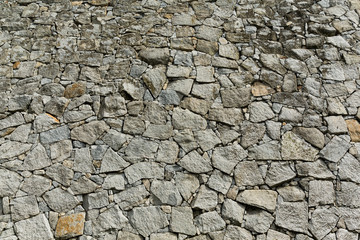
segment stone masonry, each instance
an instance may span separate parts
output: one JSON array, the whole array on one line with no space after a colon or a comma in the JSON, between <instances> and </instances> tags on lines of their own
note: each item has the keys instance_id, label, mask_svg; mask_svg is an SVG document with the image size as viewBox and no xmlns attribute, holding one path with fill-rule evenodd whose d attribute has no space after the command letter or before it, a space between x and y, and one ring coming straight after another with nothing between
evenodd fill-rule
<instances>
[{"instance_id":1,"label":"stone masonry","mask_svg":"<svg viewBox=\"0 0 360 240\"><path fill-rule=\"evenodd\" d=\"M1 0L0 5L0 240L245 240L359 240L360 225L360 0L12 0Z\"/></svg>"}]
</instances>

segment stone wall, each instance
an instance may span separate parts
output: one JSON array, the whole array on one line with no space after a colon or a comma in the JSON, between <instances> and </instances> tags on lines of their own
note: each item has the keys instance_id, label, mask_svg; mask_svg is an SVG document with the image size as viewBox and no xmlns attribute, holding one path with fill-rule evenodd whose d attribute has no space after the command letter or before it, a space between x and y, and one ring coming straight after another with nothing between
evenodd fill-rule
<instances>
[{"instance_id":1,"label":"stone wall","mask_svg":"<svg viewBox=\"0 0 360 240\"><path fill-rule=\"evenodd\" d=\"M357 240L360 229L360 79L360 2L356 0L134 0L9 0L0 2L0 240L48 240L52 239L105 240L317 240Z\"/></svg>"}]
</instances>

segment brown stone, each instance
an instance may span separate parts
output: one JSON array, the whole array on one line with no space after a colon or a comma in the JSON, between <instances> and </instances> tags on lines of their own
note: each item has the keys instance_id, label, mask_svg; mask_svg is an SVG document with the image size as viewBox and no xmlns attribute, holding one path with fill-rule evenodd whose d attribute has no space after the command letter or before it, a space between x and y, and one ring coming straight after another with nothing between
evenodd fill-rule
<instances>
[{"instance_id":1,"label":"brown stone","mask_svg":"<svg viewBox=\"0 0 360 240\"><path fill-rule=\"evenodd\" d=\"M346 120L347 127L350 134L351 140L351 141L356 142L360 142L360 124L357 120L353 119L348 119L350 120Z\"/></svg>"},{"instance_id":2,"label":"brown stone","mask_svg":"<svg viewBox=\"0 0 360 240\"><path fill-rule=\"evenodd\" d=\"M86 89L86 85L82 83L73 83L75 84L68 85L65 90L64 95L64 97L69 98L73 98L81 96L85 93Z\"/></svg>"},{"instance_id":3,"label":"brown stone","mask_svg":"<svg viewBox=\"0 0 360 240\"><path fill-rule=\"evenodd\" d=\"M77 213L60 217L57 223L55 234L56 237L62 239L66 239L82 235L84 230L85 216L85 212L80 212L82 213Z\"/></svg>"},{"instance_id":4,"label":"brown stone","mask_svg":"<svg viewBox=\"0 0 360 240\"><path fill-rule=\"evenodd\" d=\"M252 95L255 96L263 96L268 95L274 93L276 91L269 86L263 83L259 82L255 82L252 86L251 89Z\"/></svg>"}]
</instances>

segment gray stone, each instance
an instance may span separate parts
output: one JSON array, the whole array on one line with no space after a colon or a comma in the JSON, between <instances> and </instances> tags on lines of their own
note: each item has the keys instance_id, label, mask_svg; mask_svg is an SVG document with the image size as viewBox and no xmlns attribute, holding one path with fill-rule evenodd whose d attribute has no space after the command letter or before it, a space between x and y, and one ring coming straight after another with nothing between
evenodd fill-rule
<instances>
[{"instance_id":1,"label":"gray stone","mask_svg":"<svg viewBox=\"0 0 360 240\"><path fill-rule=\"evenodd\" d=\"M37 133L43 132L54 128L59 124L59 122L56 118L52 117L48 114L39 114L35 119L33 123L34 132Z\"/></svg>"},{"instance_id":2,"label":"gray stone","mask_svg":"<svg viewBox=\"0 0 360 240\"><path fill-rule=\"evenodd\" d=\"M214 100L219 94L220 86L218 83L214 83L202 84L194 83L192 89L191 94L196 97L208 100Z\"/></svg>"},{"instance_id":3,"label":"gray stone","mask_svg":"<svg viewBox=\"0 0 360 240\"><path fill-rule=\"evenodd\" d=\"M59 141L66 140L70 138L70 131L68 127L69 126L62 126L57 128L43 132L40 133L40 142L44 144L51 144Z\"/></svg>"},{"instance_id":4,"label":"gray stone","mask_svg":"<svg viewBox=\"0 0 360 240\"><path fill-rule=\"evenodd\" d=\"M165 204L173 206L177 206L181 204L182 200L182 198L174 183L169 181L164 181L154 180L151 185L150 189L152 194L162 203L160 204Z\"/></svg>"},{"instance_id":5,"label":"gray stone","mask_svg":"<svg viewBox=\"0 0 360 240\"><path fill-rule=\"evenodd\" d=\"M57 163L52 165L46 169L46 175L52 179L56 181L65 186L70 186L71 181L74 175L74 172L69 168L59 163Z\"/></svg>"},{"instance_id":6,"label":"gray stone","mask_svg":"<svg viewBox=\"0 0 360 240\"><path fill-rule=\"evenodd\" d=\"M193 84L194 80L192 79L185 79L181 80L171 81L168 85L168 90L173 90L183 95L187 96L190 94Z\"/></svg>"},{"instance_id":7,"label":"gray stone","mask_svg":"<svg viewBox=\"0 0 360 240\"><path fill-rule=\"evenodd\" d=\"M147 137L157 139L164 140L168 139L173 136L173 127L170 125L160 125L150 124L146 129L146 130L143 134L144 137Z\"/></svg>"},{"instance_id":8,"label":"gray stone","mask_svg":"<svg viewBox=\"0 0 360 240\"><path fill-rule=\"evenodd\" d=\"M340 63L333 63L335 64L324 65L320 67L320 69L322 73L324 79L339 81L344 81L345 79L345 77L343 67Z\"/></svg>"},{"instance_id":9,"label":"gray stone","mask_svg":"<svg viewBox=\"0 0 360 240\"><path fill-rule=\"evenodd\" d=\"M260 79L261 81L266 83L272 88L278 88L283 85L283 79L284 77L282 75L278 74L277 73L266 69L262 69L261 72Z\"/></svg>"},{"instance_id":10,"label":"gray stone","mask_svg":"<svg viewBox=\"0 0 360 240\"><path fill-rule=\"evenodd\" d=\"M139 117L126 116L124 121L123 128L123 132L129 134L143 134L143 133L145 130L145 124L143 120ZM123 139L123 136L122 138L119 139ZM115 139L117 139L116 137Z\"/></svg>"},{"instance_id":11,"label":"gray stone","mask_svg":"<svg viewBox=\"0 0 360 240\"><path fill-rule=\"evenodd\" d=\"M107 175L102 186L105 189L125 190L125 185L126 181L124 175L122 174L110 174L108 175Z\"/></svg>"},{"instance_id":12,"label":"gray stone","mask_svg":"<svg viewBox=\"0 0 360 240\"><path fill-rule=\"evenodd\" d=\"M359 228L359 220L360 213L359 209L356 209L344 207L339 207L338 209L341 216L344 220L345 223L347 227L350 231L357 231Z\"/></svg>"},{"instance_id":13,"label":"gray stone","mask_svg":"<svg viewBox=\"0 0 360 240\"><path fill-rule=\"evenodd\" d=\"M159 179L163 179L164 177L164 169L160 167L161 166L156 163L150 162L140 162L132 165L126 168L124 172L129 184L135 183L137 181L141 179L153 179L151 178Z\"/></svg>"},{"instance_id":14,"label":"gray stone","mask_svg":"<svg viewBox=\"0 0 360 240\"><path fill-rule=\"evenodd\" d=\"M103 117L117 117L125 115L127 112L126 106L125 103L125 99L119 94L112 94L114 95L107 96L102 103L100 110L100 116Z\"/></svg>"},{"instance_id":15,"label":"gray stone","mask_svg":"<svg viewBox=\"0 0 360 240\"><path fill-rule=\"evenodd\" d=\"M250 121L255 122L262 122L264 121L272 118L276 116L275 115L269 106L269 105L263 102L254 102L250 104L249 109L250 117Z\"/></svg>"},{"instance_id":16,"label":"gray stone","mask_svg":"<svg viewBox=\"0 0 360 240\"><path fill-rule=\"evenodd\" d=\"M354 107L358 107L360 106L360 102L359 98L360 94L358 91L355 91L351 96L347 98L346 102L350 104L350 106Z\"/></svg>"},{"instance_id":17,"label":"gray stone","mask_svg":"<svg viewBox=\"0 0 360 240\"><path fill-rule=\"evenodd\" d=\"M251 231L259 233L266 233L269 229L271 225L274 220L274 217L269 213L263 210L255 209L253 210L248 210L246 215L245 218L245 228Z\"/></svg>"},{"instance_id":18,"label":"gray stone","mask_svg":"<svg viewBox=\"0 0 360 240\"><path fill-rule=\"evenodd\" d=\"M146 62L153 65L160 64L164 64L166 65L168 63L170 55L169 53L169 49L167 48L146 48L148 49L144 49L139 52L139 56Z\"/></svg>"},{"instance_id":19,"label":"gray stone","mask_svg":"<svg viewBox=\"0 0 360 240\"><path fill-rule=\"evenodd\" d=\"M224 203L223 203L221 212L222 216L226 219L228 219L240 225L243 221L243 219L245 211L245 206L242 205L230 199L225 199Z\"/></svg>"},{"instance_id":20,"label":"gray stone","mask_svg":"<svg viewBox=\"0 0 360 240\"><path fill-rule=\"evenodd\" d=\"M26 111L28 107L29 106L32 99L32 97L27 95L20 95L22 96L17 96L13 98L9 99L8 106L8 110L12 112L19 111ZM19 114L20 120L21 118Z\"/></svg>"},{"instance_id":21,"label":"gray stone","mask_svg":"<svg viewBox=\"0 0 360 240\"><path fill-rule=\"evenodd\" d=\"M129 218L130 222L134 228L136 228L141 235L145 237L149 236L152 233L156 232L156 231L169 225L166 214L158 207L152 206L148 207L137 207L132 210L129 214Z\"/></svg>"},{"instance_id":22,"label":"gray stone","mask_svg":"<svg viewBox=\"0 0 360 240\"><path fill-rule=\"evenodd\" d=\"M191 52L177 51L174 60L174 64L178 65L189 66L187 67L193 66L193 61L192 59L193 57Z\"/></svg>"},{"instance_id":23,"label":"gray stone","mask_svg":"<svg viewBox=\"0 0 360 240\"><path fill-rule=\"evenodd\" d=\"M293 93L282 92L278 92L278 93L273 94L271 100L273 102L278 103L289 106L297 107L301 107L305 106L305 100L302 93L297 92Z\"/></svg>"},{"instance_id":24,"label":"gray stone","mask_svg":"<svg viewBox=\"0 0 360 240\"><path fill-rule=\"evenodd\" d=\"M223 105L225 107L233 107L238 108L245 107L250 104L251 96L251 89L247 87L243 88L239 88L225 89L220 91Z\"/></svg>"},{"instance_id":25,"label":"gray stone","mask_svg":"<svg viewBox=\"0 0 360 240\"><path fill-rule=\"evenodd\" d=\"M51 159L55 162L61 162L71 156L72 149L72 142L69 140L64 140L51 144L50 147L50 155Z\"/></svg>"},{"instance_id":26,"label":"gray stone","mask_svg":"<svg viewBox=\"0 0 360 240\"><path fill-rule=\"evenodd\" d=\"M64 122L68 123L71 122L78 122L86 119L96 114L92 111L86 110L84 111L68 111L64 113Z\"/></svg>"},{"instance_id":27,"label":"gray stone","mask_svg":"<svg viewBox=\"0 0 360 240\"><path fill-rule=\"evenodd\" d=\"M197 73L196 77L196 81L202 83L208 83L215 82L214 76L214 68L210 66L197 66L196 69Z\"/></svg>"},{"instance_id":28,"label":"gray stone","mask_svg":"<svg viewBox=\"0 0 360 240\"><path fill-rule=\"evenodd\" d=\"M318 129L314 128L307 128L301 127L297 127L292 130L292 131L296 134L310 143L314 146L321 149L324 147L324 135Z\"/></svg>"},{"instance_id":29,"label":"gray stone","mask_svg":"<svg viewBox=\"0 0 360 240\"><path fill-rule=\"evenodd\" d=\"M328 130L330 133L337 134L347 133L348 131L346 123L342 116L328 116L330 117L325 117L325 119L328 125Z\"/></svg>"},{"instance_id":30,"label":"gray stone","mask_svg":"<svg viewBox=\"0 0 360 240\"><path fill-rule=\"evenodd\" d=\"M209 109L209 112L208 119L211 120L227 124L233 126L240 124L244 117L243 116L241 109L235 108L215 108L213 109Z\"/></svg>"},{"instance_id":31,"label":"gray stone","mask_svg":"<svg viewBox=\"0 0 360 240\"><path fill-rule=\"evenodd\" d=\"M338 206L344 206L354 208L359 208L360 206L360 199L358 198L360 191L360 187L354 183L350 182L346 182L344 181L342 182L341 183L340 190L336 192L336 198Z\"/></svg>"},{"instance_id":32,"label":"gray stone","mask_svg":"<svg viewBox=\"0 0 360 240\"><path fill-rule=\"evenodd\" d=\"M338 174L341 180L348 180L352 181L356 183L360 183L360 176L357 174L360 169L360 164L358 160L355 157L348 153L347 152L343 158L342 158L338 167L339 171Z\"/></svg>"},{"instance_id":33,"label":"gray stone","mask_svg":"<svg viewBox=\"0 0 360 240\"><path fill-rule=\"evenodd\" d=\"M303 115L298 112L297 110L289 108L283 107L279 115L279 121L285 122L296 123L301 123L303 120Z\"/></svg>"},{"instance_id":34,"label":"gray stone","mask_svg":"<svg viewBox=\"0 0 360 240\"><path fill-rule=\"evenodd\" d=\"M92 193L85 195L83 201L83 205L86 210L95 209L99 209L103 207L106 207L109 203L109 199L108 194L106 190L103 190L103 191Z\"/></svg>"},{"instance_id":35,"label":"gray stone","mask_svg":"<svg viewBox=\"0 0 360 240\"><path fill-rule=\"evenodd\" d=\"M195 151L192 151L183 157L178 163L180 166L184 168L188 171L194 173L205 173L210 171L214 168L212 168L210 159L202 157L199 153L194 150Z\"/></svg>"},{"instance_id":36,"label":"gray stone","mask_svg":"<svg viewBox=\"0 0 360 240\"><path fill-rule=\"evenodd\" d=\"M226 231L224 238L224 240L252 240L254 239L252 233L244 228L238 227L240 226L228 225Z\"/></svg>"},{"instance_id":37,"label":"gray stone","mask_svg":"<svg viewBox=\"0 0 360 240\"><path fill-rule=\"evenodd\" d=\"M228 146L215 148L212 157L212 163L214 167L228 174L230 174L238 163L240 161L247 157L247 152L239 145L236 144Z\"/></svg>"},{"instance_id":38,"label":"gray stone","mask_svg":"<svg viewBox=\"0 0 360 240\"><path fill-rule=\"evenodd\" d=\"M158 143L154 142L155 141L146 140L140 137L135 137L137 138L133 138L125 150L125 154L127 155L126 159L129 160L140 160L145 158L152 159L154 158L158 148Z\"/></svg>"},{"instance_id":39,"label":"gray stone","mask_svg":"<svg viewBox=\"0 0 360 240\"><path fill-rule=\"evenodd\" d=\"M226 225L225 221L223 220L219 214L215 211L210 211L212 212L207 212L202 214L195 218L194 222L197 227L199 228L200 232L205 234L206 233L212 232L224 229Z\"/></svg>"},{"instance_id":40,"label":"gray stone","mask_svg":"<svg viewBox=\"0 0 360 240\"><path fill-rule=\"evenodd\" d=\"M299 176L309 176L320 179L332 179L336 177L333 174L328 168L324 162L320 160L318 160L314 162L300 162L296 164L296 169Z\"/></svg>"},{"instance_id":41,"label":"gray stone","mask_svg":"<svg viewBox=\"0 0 360 240\"><path fill-rule=\"evenodd\" d=\"M282 159L280 153L280 148L277 141L271 141L257 146L251 147L248 149L249 153L249 157L250 157L256 160L280 160Z\"/></svg>"},{"instance_id":42,"label":"gray stone","mask_svg":"<svg viewBox=\"0 0 360 240\"><path fill-rule=\"evenodd\" d=\"M333 36L331 37L327 37L327 42L337 47L345 49L345 48L349 48L351 47L349 43L341 36Z\"/></svg>"},{"instance_id":43,"label":"gray stone","mask_svg":"<svg viewBox=\"0 0 360 240\"><path fill-rule=\"evenodd\" d=\"M18 112L15 113L11 115L6 118L0 120L0 130L2 130L6 128L18 126L18 125L25 124L25 122L24 118L22 114Z\"/></svg>"},{"instance_id":44,"label":"gray stone","mask_svg":"<svg viewBox=\"0 0 360 240\"><path fill-rule=\"evenodd\" d=\"M264 181L258 166L256 162L254 161L241 161L236 167L234 172L234 176L236 184L236 185L241 186L253 186L260 185L264 184Z\"/></svg>"},{"instance_id":45,"label":"gray stone","mask_svg":"<svg viewBox=\"0 0 360 240\"><path fill-rule=\"evenodd\" d=\"M114 201L118 204L120 208L124 210L128 210L145 202L145 198L149 196L150 194L143 185L138 185L138 186L125 189L125 190L120 192L116 194L114 194Z\"/></svg>"},{"instance_id":46,"label":"gray stone","mask_svg":"<svg viewBox=\"0 0 360 240\"><path fill-rule=\"evenodd\" d=\"M309 182L309 206L315 206L320 205L333 204L335 200L335 193L333 183L330 181L321 181L315 180Z\"/></svg>"},{"instance_id":47,"label":"gray stone","mask_svg":"<svg viewBox=\"0 0 360 240\"><path fill-rule=\"evenodd\" d=\"M221 143L221 141L211 129L205 129L207 130L200 131L196 131L194 134L195 140L196 140L203 151L207 151L213 148L217 145Z\"/></svg>"},{"instance_id":48,"label":"gray stone","mask_svg":"<svg viewBox=\"0 0 360 240\"><path fill-rule=\"evenodd\" d=\"M71 132L71 139L76 140L87 143L88 144L93 144L103 133L109 129L109 126L103 121L92 121L92 122L73 128Z\"/></svg>"},{"instance_id":49,"label":"gray stone","mask_svg":"<svg viewBox=\"0 0 360 240\"><path fill-rule=\"evenodd\" d=\"M201 185L199 190L191 205L192 205L192 208L196 208L205 210L209 211L215 209L216 205L217 205L218 201L217 193L204 185Z\"/></svg>"},{"instance_id":50,"label":"gray stone","mask_svg":"<svg viewBox=\"0 0 360 240\"><path fill-rule=\"evenodd\" d=\"M75 181L72 181L70 187L71 190L75 195L84 194L90 193L95 191L99 186L95 183L89 179L84 176Z\"/></svg>"},{"instance_id":51,"label":"gray stone","mask_svg":"<svg viewBox=\"0 0 360 240\"><path fill-rule=\"evenodd\" d=\"M200 183L196 175L178 172L177 174L176 172L176 179L175 177L176 182L176 186L178 190L182 196L186 201L190 199L191 197L196 191L200 186Z\"/></svg>"},{"instance_id":52,"label":"gray stone","mask_svg":"<svg viewBox=\"0 0 360 240\"><path fill-rule=\"evenodd\" d=\"M173 112L172 118L172 122L175 129L185 129L190 128L188 129L198 130L205 129L207 125L207 124L206 120L199 115L193 113L188 110L184 110L180 108L175 108Z\"/></svg>"},{"instance_id":53,"label":"gray stone","mask_svg":"<svg viewBox=\"0 0 360 240\"><path fill-rule=\"evenodd\" d=\"M30 144L26 144L14 141L5 141L0 147L0 159L4 159L7 160L24 153L30 150L30 149L32 145Z\"/></svg>"},{"instance_id":54,"label":"gray stone","mask_svg":"<svg viewBox=\"0 0 360 240\"><path fill-rule=\"evenodd\" d=\"M11 205L12 205L11 209L11 213L12 219L15 222L25 219L29 218L38 214L39 212L38 204L35 196L31 195L32 196L28 196L17 198L11 201Z\"/></svg>"},{"instance_id":55,"label":"gray stone","mask_svg":"<svg viewBox=\"0 0 360 240\"><path fill-rule=\"evenodd\" d=\"M105 143L110 146L113 150L118 151L121 147L127 140L127 135L112 129L110 129L104 136L102 139L104 142Z\"/></svg>"},{"instance_id":56,"label":"gray stone","mask_svg":"<svg viewBox=\"0 0 360 240\"><path fill-rule=\"evenodd\" d=\"M10 196L16 193L21 183L23 178L18 174L15 172L0 168L0 177L3 181L3 184L0 184L0 197L5 197Z\"/></svg>"},{"instance_id":57,"label":"gray stone","mask_svg":"<svg viewBox=\"0 0 360 240\"><path fill-rule=\"evenodd\" d=\"M296 173L292 170L288 163L287 163L272 162L266 174L265 183L271 187L272 187L290 180L296 177Z\"/></svg>"},{"instance_id":58,"label":"gray stone","mask_svg":"<svg viewBox=\"0 0 360 240\"><path fill-rule=\"evenodd\" d=\"M174 25L189 26L194 26L202 24L197 20L195 15L191 15L184 13L179 14L181 15L175 15L172 20L172 24Z\"/></svg>"},{"instance_id":59,"label":"gray stone","mask_svg":"<svg viewBox=\"0 0 360 240\"><path fill-rule=\"evenodd\" d=\"M11 141L16 141L26 143L28 139L28 137L31 131L31 124L27 124L25 125L21 125L14 130L9 137Z\"/></svg>"},{"instance_id":60,"label":"gray stone","mask_svg":"<svg viewBox=\"0 0 360 240\"><path fill-rule=\"evenodd\" d=\"M117 235L117 239L126 240L142 240L142 239L140 235L125 231L119 231ZM160 238L159 240L161 240Z\"/></svg>"},{"instance_id":61,"label":"gray stone","mask_svg":"<svg viewBox=\"0 0 360 240\"><path fill-rule=\"evenodd\" d=\"M84 173L93 173L95 169L94 168L93 164L93 160L90 154L90 152L89 148L81 148L75 150L75 154L74 161L73 170L76 171Z\"/></svg>"},{"instance_id":62,"label":"gray stone","mask_svg":"<svg viewBox=\"0 0 360 240\"><path fill-rule=\"evenodd\" d=\"M101 213L98 218L94 221L93 226L93 230L95 234L97 234L105 232L108 230L113 229L121 229L128 225L128 219L124 216L122 212L119 208L120 207L116 205L112 207Z\"/></svg>"},{"instance_id":63,"label":"gray stone","mask_svg":"<svg viewBox=\"0 0 360 240\"><path fill-rule=\"evenodd\" d=\"M57 188L45 193L43 196L43 198L49 207L53 210L57 212L66 212L71 210L77 206L79 202L73 195L66 191L61 189L62 188Z\"/></svg>"},{"instance_id":64,"label":"gray stone","mask_svg":"<svg viewBox=\"0 0 360 240\"><path fill-rule=\"evenodd\" d=\"M40 143L36 145L36 147L31 150L24 160L24 164L22 165L22 169L27 170L32 170L41 169L51 165L51 161L48 156L44 147Z\"/></svg>"},{"instance_id":65,"label":"gray stone","mask_svg":"<svg viewBox=\"0 0 360 240\"><path fill-rule=\"evenodd\" d=\"M260 208L273 212L275 211L277 199L277 192L270 190L245 190L241 192L240 192L236 199L237 201L242 203L248 205Z\"/></svg>"},{"instance_id":66,"label":"gray stone","mask_svg":"<svg viewBox=\"0 0 360 240\"><path fill-rule=\"evenodd\" d=\"M314 148L309 144L292 132L288 131L283 135L282 140L282 144L281 151L283 160L296 160L309 161L313 161L315 160L318 153L318 150Z\"/></svg>"},{"instance_id":67,"label":"gray stone","mask_svg":"<svg viewBox=\"0 0 360 240\"><path fill-rule=\"evenodd\" d=\"M50 101L46 103L44 107L44 111L45 111L57 117L58 117L62 116L69 102L69 100L63 97L53 97Z\"/></svg>"},{"instance_id":68,"label":"gray stone","mask_svg":"<svg viewBox=\"0 0 360 240\"><path fill-rule=\"evenodd\" d=\"M275 54L261 54L260 56L260 60L263 65L268 68L282 75L283 75L288 71L281 65L280 60L280 56L279 56Z\"/></svg>"},{"instance_id":69,"label":"gray stone","mask_svg":"<svg viewBox=\"0 0 360 240\"><path fill-rule=\"evenodd\" d=\"M181 99L181 95L176 92L175 90L167 89L166 90L162 90L160 94L159 95L158 101L162 104L165 105L176 105L176 106L180 104Z\"/></svg>"},{"instance_id":70,"label":"gray stone","mask_svg":"<svg viewBox=\"0 0 360 240\"><path fill-rule=\"evenodd\" d=\"M156 161L161 162L163 162L169 164L174 164L177 160L177 159L179 152L179 146L173 141L164 141L160 143L158 153L156 157Z\"/></svg>"},{"instance_id":71,"label":"gray stone","mask_svg":"<svg viewBox=\"0 0 360 240\"><path fill-rule=\"evenodd\" d=\"M280 203L277 207L275 224L280 227L293 231L304 233L306 234L308 229L308 207L306 203L304 202L282 202L284 203Z\"/></svg>"},{"instance_id":72,"label":"gray stone","mask_svg":"<svg viewBox=\"0 0 360 240\"><path fill-rule=\"evenodd\" d=\"M18 69L14 70L14 77L19 78L26 78L31 77L35 75L35 70L36 62L34 61L24 61L26 62L21 62Z\"/></svg>"},{"instance_id":73,"label":"gray stone","mask_svg":"<svg viewBox=\"0 0 360 240\"><path fill-rule=\"evenodd\" d=\"M144 82L150 91L154 98L158 97L163 87L167 80L166 76L162 68L156 68L150 70L143 75L143 78Z\"/></svg>"},{"instance_id":74,"label":"gray stone","mask_svg":"<svg viewBox=\"0 0 360 240\"><path fill-rule=\"evenodd\" d=\"M20 240L31 240L36 239L53 240L54 238L48 221L44 214L39 214L37 216L17 222L15 224L15 230L17 235Z\"/></svg>"},{"instance_id":75,"label":"gray stone","mask_svg":"<svg viewBox=\"0 0 360 240\"><path fill-rule=\"evenodd\" d=\"M350 232L345 229L339 229L336 233L337 240L338 239L354 240L358 239L358 233Z\"/></svg>"},{"instance_id":76,"label":"gray stone","mask_svg":"<svg viewBox=\"0 0 360 240\"><path fill-rule=\"evenodd\" d=\"M192 70L191 67L187 67L174 65L169 65L167 69L166 76L170 78L187 78L189 77Z\"/></svg>"},{"instance_id":77,"label":"gray stone","mask_svg":"<svg viewBox=\"0 0 360 240\"><path fill-rule=\"evenodd\" d=\"M231 176L225 174L218 170L214 170L209 179L207 183L207 184L210 188L222 193L222 194L226 195L232 183L232 177L229 177Z\"/></svg>"},{"instance_id":78,"label":"gray stone","mask_svg":"<svg viewBox=\"0 0 360 240\"><path fill-rule=\"evenodd\" d=\"M240 59L239 58L239 51L235 45L228 43L230 44L224 44L226 45L220 44L219 49L219 54L220 56L236 60Z\"/></svg>"},{"instance_id":79,"label":"gray stone","mask_svg":"<svg viewBox=\"0 0 360 240\"><path fill-rule=\"evenodd\" d=\"M287 235L283 233L270 229L269 230L267 234L266 240L290 240L290 236Z\"/></svg>"},{"instance_id":80,"label":"gray stone","mask_svg":"<svg viewBox=\"0 0 360 240\"><path fill-rule=\"evenodd\" d=\"M309 224L309 229L314 236L318 239L323 239L327 234L331 232L331 231L336 225L339 219L339 217L333 209L316 209L312 214L310 223Z\"/></svg>"},{"instance_id":81,"label":"gray stone","mask_svg":"<svg viewBox=\"0 0 360 240\"><path fill-rule=\"evenodd\" d=\"M275 140L279 140L280 138L280 132L281 126L282 126L280 122L270 121L266 121L266 126L269 137Z\"/></svg>"},{"instance_id":82,"label":"gray stone","mask_svg":"<svg viewBox=\"0 0 360 240\"><path fill-rule=\"evenodd\" d=\"M334 115L346 115L347 113L347 112L343 104L336 98L326 98L327 102L328 110L329 114Z\"/></svg>"},{"instance_id":83,"label":"gray stone","mask_svg":"<svg viewBox=\"0 0 360 240\"><path fill-rule=\"evenodd\" d=\"M307 76L309 73L308 69L305 63L299 60L291 58L287 58L286 57L284 66L288 69L293 71L293 72Z\"/></svg>"},{"instance_id":84,"label":"gray stone","mask_svg":"<svg viewBox=\"0 0 360 240\"><path fill-rule=\"evenodd\" d=\"M189 207L174 207L173 209L172 207L171 217L170 228L173 232L180 233L192 236L196 234L196 229L193 223L193 213L191 208Z\"/></svg>"},{"instance_id":85,"label":"gray stone","mask_svg":"<svg viewBox=\"0 0 360 240\"><path fill-rule=\"evenodd\" d=\"M330 98L331 97L337 97L347 95L349 93L348 90L344 84L340 83L334 83L330 84L325 84L323 85L326 91Z\"/></svg>"},{"instance_id":86,"label":"gray stone","mask_svg":"<svg viewBox=\"0 0 360 240\"><path fill-rule=\"evenodd\" d=\"M244 121L241 125L241 142L240 142L242 147L246 148L256 144L260 140L262 139L265 133L265 129L266 131L264 124L253 123L246 121Z\"/></svg>"},{"instance_id":87,"label":"gray stone","mask_svg":"<svg viewBox=\"0 0 360 240\"><path fill-rule=\"evenodd\" d=\"M349 137L344 137L334 136L326 146L320 151L320 155L327 160L328 160L332 162L338 162L344 155L348 150L350 147L350 141Z\"/></svg>"},{"instance_id":88,"label":"gray stone","mask_svg":"<svg viewBox=\"0 0 360 240\"><path fill-rule=\"evenodd\" d=\"M42 194L50 189L52 185L52 181L49 179L42 176L36 175L32 175L31 177L27 178L24 179L24 181L21 186L20 189L25 192L29 195L41 196Z\"/></svg>"},{"instance_id":89,"label":"gray stone","mask_svg":"<svg viewBox=\"0 0 360 240\"><path fill-rule=\"evenodd\" d=\"M286 186L284 187L278 188L277 190L279 194L283 199L286 202L293 202L302 201L305 199L305 195L304 191L300 188L296 186Z\"/></svg>"},{"instance_id":90,"label":"gray stone","mask_svg":"<svg viewBox=\"0 0 360 240\"><path fill-rule=\"evenodd\" d=\"M177 235L169 232L164 232L166 233L154 233L150 235L150 240L177 240Z\"/></svg>"},{"instance_id":91,"label":"gray stone","mask_svg":"<svg viewBox=\"0 0 360 240\"><path fill-rule=\"evenodd\" d=\"M166 124L168 114L166 110L156 102L148 102L150 103L146 103L146 108L145 106L144 112L145 120L155 124Z\"/></svg>"}]
</instances>

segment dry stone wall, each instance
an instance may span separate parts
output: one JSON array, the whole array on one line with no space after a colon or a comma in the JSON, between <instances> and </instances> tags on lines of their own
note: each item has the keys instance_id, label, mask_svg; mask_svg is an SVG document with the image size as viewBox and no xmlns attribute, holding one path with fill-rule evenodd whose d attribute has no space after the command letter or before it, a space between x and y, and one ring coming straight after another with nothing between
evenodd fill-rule
<instances>
[{"instance_id":1,"label":"dry stone wall","mask_svg":"<svg viewBox=\"0 0 360 240\"><path fill-rule=\"evenodd\" d=\"M0 240L48 240L52 239L105 240L331 240L357 240L360 229L360 79L360 2L356 0L131 0L9 0L0 2Z\"/></svg>"}]
</instances>

